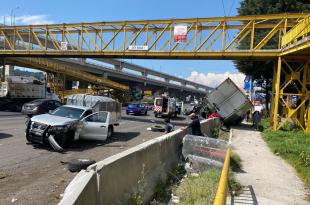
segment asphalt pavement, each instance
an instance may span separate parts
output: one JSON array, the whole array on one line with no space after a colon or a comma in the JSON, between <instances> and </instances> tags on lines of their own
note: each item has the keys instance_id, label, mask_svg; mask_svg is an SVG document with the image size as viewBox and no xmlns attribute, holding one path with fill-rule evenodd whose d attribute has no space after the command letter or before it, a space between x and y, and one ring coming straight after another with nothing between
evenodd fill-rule
<instances>
[{"instance_id":1,"label":"asphalt pavement","mask_svg":"<svg viewBox=\"0 0 310 205\"><path fill-rule=\"evenodd\" d=\"M30 204L57 204L65 188L76 174L69 172L65 163L73 159L82 158L89 158L98 161L115 154L123 151L146 141L162 135L164 133L147 131L147 128L157 124L163 124L163 119L158 118L154 118L151 112L146 116L134 116L123 114L123 118L119 126L115 127L115 132L112 138L106 141L80 141L75 143L67 149L67 152L63 154L55 152L50 148L45 146L27 143L24 134L26 117L20 113L4 112L0 112L0 204L21 204L25 205ZM187 125L188 121L185 117L179 117L171 121L178 127Z\"/></svg>"}]
</instances>

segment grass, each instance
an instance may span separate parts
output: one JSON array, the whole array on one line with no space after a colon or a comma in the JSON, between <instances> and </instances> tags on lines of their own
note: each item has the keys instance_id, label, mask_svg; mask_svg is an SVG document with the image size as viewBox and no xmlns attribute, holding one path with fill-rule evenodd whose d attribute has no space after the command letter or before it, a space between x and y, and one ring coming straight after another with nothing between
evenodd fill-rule
<instances>
[{"instance_id":1,"label":"grass","mask_svg":"<svg viewBox=\"0 0 310 205\"><path fill-rule=\"evenodd\" d=\"M177 187L176 192L175 190L176 195L180 197L180 205L191 205L212 204L216 193L221 171L220 169L210 169L207 171L203 172L198 175L200 176L189 176Z\"/></svg>"},{"instance_id":2,"label":"grass","mask_svg":"<svg viewBox=\"0 0 310 205\"><path fill-rule=\"evenodd\" d=\"M233 152L231 155L230 160L230 169L228 185L229 189L231 193L231 194L235 195L239 195L242 189L242 187L238 180L236 179L234 171L235 172L240 172L240 171L242 168L241 160L240 156L236 153Z\"/></svg>"},{"instance_id":3,"label":"grass","mask_svg":"<svg viewBox=\"0 0 310 205\"><path fill-rule=\"evenodd\" d=\"M266 142L271 149L274 154L279 155L290 163L295 169L300 177L308 188L310 188L310 135L306 134L301 130L297 129L296 126L288 124L284 126L284 130L274 131L268 128L268 119L264 119L262 122L263 127L265 128L263 132L263 137ZM308 200L310 200L310 195L308 195Z\"/></svg>"},{"instance_id":4,"label":"grass","mask_svg":"<svg viewBox=\"0 0 310 205\"><path fill-rule=\"evenodd\" d=\"M236 172L240 171L242 167L241 160L238 154L234 153L232 153L230 160L230 167L232 171Z\"/></svg>"}]
</instances>

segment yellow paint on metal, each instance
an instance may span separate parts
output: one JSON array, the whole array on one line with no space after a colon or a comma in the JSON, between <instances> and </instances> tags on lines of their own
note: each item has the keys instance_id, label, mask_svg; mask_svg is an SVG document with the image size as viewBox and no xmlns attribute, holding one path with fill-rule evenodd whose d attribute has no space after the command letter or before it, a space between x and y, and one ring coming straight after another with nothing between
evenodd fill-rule
<instances>
[{"instance_id":1,"label":"yellow paint on metal","mask_svg":"<svg viewBox=\"0 0 310 205\"><path fill-rule=\"evenodd\" d=\"M271 49L267 46L277 33L281 38L283 32L297 25L299 19L305 18L308 14L275 14L273 15L239 16L231 17L203 18L161 20L131 21L104 22L92 23L68 24L35 25L27 26L4 26L0 27L0 38L3 39L3 47L0 51L0 56L13 57L40 57L44 56L57 57L108 57L115 58L186 59L230 59L234 60L251 59L259 60L274 59L281 54L281 47ZM173 41L173 28L179 24L183 24L187 25L187 32L188 40L181 45L181 43ZM237 46L246 40L248 36L251 43L241 51L238 51ZM268 31L268 33L264 39L256 39L255 32ZM130 49L130 46L145 46L145 49L140 50ZM234 35L235 30L241 30L233 39L227 38L230 34ZM15 44L20 46L15 49ZM136 43L141 41L141 45Z\"/></svg>"},{"instance_id":2,"label":"yellow paint on metal","mask_svg":"<svg viewBox=\"0 0 310 205\"><path fill-rule=\"evenodd\" d=\"M298 38L305 36L310 33L310 15L308 15L293 28L290 30L282 37L281 44L282 47L286 46L289 44L298 40Z\"/></svg>"},{"instance_id":3,"label":"yellow paint on metal","mask_svg":"<svg viewBox=\"0 0 310 205\"><path fill-rule=\"evenodd\" d=\"M78 70L70 66L58 65L46 59L34 58L24 58L27 57L82 57L115 58L172 59L240 60L260 60L264 61L271 60L277 61L277 65L274 71L272 114L273 129L276 130L283 126L278 124L278 117L290 118L310 134L309 84L310 80L309 62L310 48L310 37L305 38L310 32L310 13L303 14L281 14L246 16L157 20L127 21L88 23L43 25L20 26L0 26L0 57L24 57L22 58L9 58L12 62L41 69L50 72L59 73L105 87L122 90L128 90L128 87ZM174 27L179 24L187 25L187 42L181 43L173 41L173 33ZM287 101L294 97L298 99L297 105L293 109ZM262 39L257 39L256 34L262 31L268 34ZM276 48L269 48L270 43L274 44L274 40L278 40ZM238 46L246 41L244 49L239 51ZM296 91L292 92L287 88L292 85ZM302 65L299 69L294 67L298 63ZM238 34L234 34L236 30L240 30ZM233 34L233 38L226 38ZM143 49L131 49L139 47Z\"/></svg>"},{"instance_id":4,"label":"yellow paint on metal","mask_svg":"<svg viewBox=\"0 0 310 205\"><path fill-rule=\"evenodd\" d=\"M278 126L278 107L279 103L280 81L281 71L282 65L282 61L281 57L278 57L277 65L277 69L276 76L273 76L273 80L275 80L275 94L274 101L273 119L273 129L276 130Z\"/></svg>"},{"instance_id":5,"label":"yellow paint on metal","mask_svg":"<svg viewBox=\"0 0 310 205\"><path fill-rule=\"evenodd\" d=\"M120 90L129 90L129 87L125 85L106 79L79 70L71 66L58 63L51 61L46 58L7 58L6 60L16 65L17 64L23 65L29 67L36 68L47 72L63 74L64 75L72 78L75 79L89 82L93 84L109 88Z\"/></svg>"},{"instance_id":6,"label":"yellow paint on metal","mask_svg":"<svg viewBox=\"0 0 310 205\"><path fill-rule=\"evenodd\" d=\"M224 164L222 170L220 179L218 187L214 201L213 205L226 205L226 200L228 187L229 171L230 163L231 147L228 147L225 158Z\"/></svg>"}]
</instances>

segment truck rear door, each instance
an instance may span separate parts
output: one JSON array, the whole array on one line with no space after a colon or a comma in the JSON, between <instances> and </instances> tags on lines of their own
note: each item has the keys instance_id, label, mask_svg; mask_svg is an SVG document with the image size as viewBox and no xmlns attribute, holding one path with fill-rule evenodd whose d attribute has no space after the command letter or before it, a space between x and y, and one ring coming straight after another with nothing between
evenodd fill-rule
<instances>
[{"instance_id":1,"label":"truck rear door","mask_svg":"<svg viewBox=\"0 0 310 205\"><path fill-rule=\"evenodd\" d=\"M91 114L83 119L82 120L83 125L80 134L80 138L84 139L99 140L105 140L107 139L109 123L110 116L110 112L102 111Z\"/></svg>"}]
</instances>

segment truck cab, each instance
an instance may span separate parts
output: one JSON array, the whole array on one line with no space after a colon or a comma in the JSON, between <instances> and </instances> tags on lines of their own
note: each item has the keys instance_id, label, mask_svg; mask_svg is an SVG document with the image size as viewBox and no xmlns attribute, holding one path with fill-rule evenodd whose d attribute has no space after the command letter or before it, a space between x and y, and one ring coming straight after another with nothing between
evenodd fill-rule
<instances>
[{"instance_id":1,"label":"truck cab","mask_svg":"<svg viewBox=\"0 0 310 205\"><path fill-rule=\"evenodd\" d=\"M156 97L154 101L154 113L155 117L157 117L161 116L161 117L165 116L176 117L177 115L176 101L174 98L164 97Z\"/></svg>"}]
</instances>

